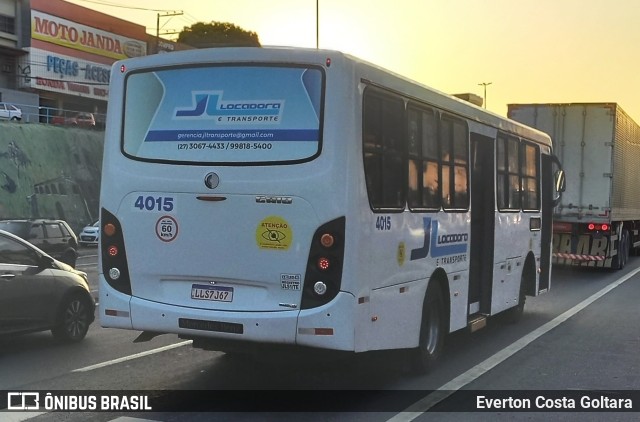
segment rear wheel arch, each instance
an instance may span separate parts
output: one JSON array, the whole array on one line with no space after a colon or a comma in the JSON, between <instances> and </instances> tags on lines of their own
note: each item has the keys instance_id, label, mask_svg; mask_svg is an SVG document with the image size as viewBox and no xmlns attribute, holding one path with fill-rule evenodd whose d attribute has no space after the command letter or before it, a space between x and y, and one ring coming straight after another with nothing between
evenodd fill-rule
<instances>
[{"instance_id":1,"label":"rear wheel arch","mask_svg":"<svg viewBox=\"0 0 640 422\"><path fill-rule=\"evenodd\" d=\"M522 318L526 301L526 295L535 296L536 292L536 274L537 272L535 262L536 262L535 257L530 251L525 260L521 274L517 305L506 310L505 312L508 322L515 323L519 321Z\"/></svg>"}]
</instances>

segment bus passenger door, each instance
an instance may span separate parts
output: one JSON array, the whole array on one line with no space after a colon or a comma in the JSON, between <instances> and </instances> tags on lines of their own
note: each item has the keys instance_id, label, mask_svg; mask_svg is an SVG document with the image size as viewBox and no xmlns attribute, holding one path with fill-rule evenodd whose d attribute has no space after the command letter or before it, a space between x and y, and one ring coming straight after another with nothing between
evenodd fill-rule
<instances>
[{"instance_id":1,"label":"bus passenger door","mask_svg":"<svg viewBox=\"0 0 640 422\"><path fill-rule=\"evenodd\" d=\"M471 132L471 233L469 283L469 315L479 313L489 315L491 310L491 303L493 272L495 215L494 153L494 139L475 133Z\"/></svg>"}]
</instances>

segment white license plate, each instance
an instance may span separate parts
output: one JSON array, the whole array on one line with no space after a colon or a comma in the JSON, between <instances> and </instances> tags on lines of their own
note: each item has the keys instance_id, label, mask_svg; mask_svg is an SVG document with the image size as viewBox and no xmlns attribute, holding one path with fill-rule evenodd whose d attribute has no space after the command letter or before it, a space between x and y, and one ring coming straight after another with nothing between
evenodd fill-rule
<instances>
[{"instance_id":1,"label":"white license plate","mask_svg":"<svg viewBox=\"0 0 640 422\"><path fill-rule=\"evenodd\" d=\"M217 301L228 302L232 302L233 298L233 287L216 286L193 284L191 291L191 299L202 300Z\"/></svg>"}]
</instances>

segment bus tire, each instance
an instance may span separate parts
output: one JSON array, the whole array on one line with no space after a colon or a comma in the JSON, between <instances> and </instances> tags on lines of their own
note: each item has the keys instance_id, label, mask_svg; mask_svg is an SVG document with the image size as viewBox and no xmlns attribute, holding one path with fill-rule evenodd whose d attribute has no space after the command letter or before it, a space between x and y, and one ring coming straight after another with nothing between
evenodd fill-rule
<instances>
[{"instance_id":1,"label":"bus tire","mask_svg":"<svg viewBox=\"0 0 640 422\"><path fill-rule=\"evenodd\" d=\"M625 266L628 260L629 256L629 233L627 229L623 229L618 242L618 251L617 255L613 257L612 262L612 268L616 270L622 270Z\"/></svg>"},{"instance_id":2,"label":"bus tire","mask_svg":"<svg viewBox=\"0 0 640 422\"><path fill-rule=\"evenodd\" d=\"M411 364L414 370L421 374L427 373L432 368L439 357L444 346L445 334L445 320L444 311L445 307L440 286L435 280L429 284L423 306L420 330L419 346L412 350Z\"/></svg>"}]
</instances>

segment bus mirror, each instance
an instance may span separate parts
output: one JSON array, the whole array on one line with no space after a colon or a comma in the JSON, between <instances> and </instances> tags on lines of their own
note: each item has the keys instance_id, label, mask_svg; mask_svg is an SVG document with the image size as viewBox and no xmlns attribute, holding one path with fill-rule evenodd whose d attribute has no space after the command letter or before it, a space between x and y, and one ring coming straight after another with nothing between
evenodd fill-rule
<instances>
[{"instance_id":1,"label":"bus mirror","mask_svg":"<svg viewBox=\"0 0 640 422\"><path fill-rule=\"evenodd\" d=\"M556 196L553 200L553 207L557 206L560 202L562 197L562 193L566 190L566 181L565 174L564 170L560 169L555 172L555 184Z\"/></svg>"},{"instance_id":2,"label":"bus mirror","mask_svg":"<svg viewBox=\"0 0 640 422\"><path fill-rule=\"evenodd\" d=\"M565 191L566 189L566 179L564 170L557 170L555 173L555 188L556 192L561 193Z\"/></svg>"}]
</instances>

